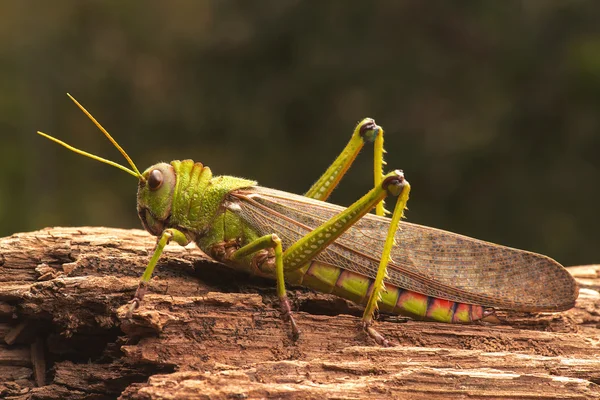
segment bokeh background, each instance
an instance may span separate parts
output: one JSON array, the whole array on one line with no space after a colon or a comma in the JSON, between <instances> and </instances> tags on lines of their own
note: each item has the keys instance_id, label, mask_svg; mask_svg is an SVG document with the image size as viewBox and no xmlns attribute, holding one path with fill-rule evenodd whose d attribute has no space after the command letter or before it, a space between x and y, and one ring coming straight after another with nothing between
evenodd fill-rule
<instances>
[{"instance_id":1,"label":"bokeh background","mask_svg":"<svg viewBox=\"0 0 600 400\"><path fill-rule=\"evenodd\" d=\"M70 92L114 135L142 170L158 161L191 158L209 165L214 172L257 179L262 185L299 193L307 189L345 145L356 122L369 115L385 128L388 168L403 168L413 187L407 217L411 221L549 255L566 265L600 262L600 2L583 0L419 2L413 1L145 1L30 1L0 2L0 236L56 225L99 225L117 227L141 227L135 212L136 181L125 173L70 152L34 134L39 129L91 152L125 163L120 155L64 94ZM372 149L366 149L331 200L347 206L372 186Z\"/></svg>"}]
</instances>

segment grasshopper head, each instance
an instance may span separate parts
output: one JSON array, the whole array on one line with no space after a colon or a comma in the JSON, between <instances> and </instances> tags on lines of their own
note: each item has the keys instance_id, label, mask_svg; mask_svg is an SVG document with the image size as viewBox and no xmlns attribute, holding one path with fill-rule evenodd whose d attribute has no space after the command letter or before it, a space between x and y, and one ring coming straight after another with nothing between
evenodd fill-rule
<instances>
[{"instance_id":1,"label":"grasshopper head","mask_svg":"<svg viewBox=\"0 0 600 400\"><path fill-rule=\"evenodd\" d=\"M145 229L153 235L159 236L166 227L170 218L174 191L176 183L176 174L174 168L170 164L164 163L159 163L150 167L143 173L138 185L137 202L137 209L139 217Z\"/></svg>"}]
</instances>

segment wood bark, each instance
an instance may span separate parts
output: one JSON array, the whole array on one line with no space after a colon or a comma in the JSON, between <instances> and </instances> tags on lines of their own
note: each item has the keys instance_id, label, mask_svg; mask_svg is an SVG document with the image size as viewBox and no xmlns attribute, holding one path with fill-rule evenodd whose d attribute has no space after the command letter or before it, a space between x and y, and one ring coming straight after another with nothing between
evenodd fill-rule
<instances>
[{"instance_id":1,"label":"wood bark","mask_svg":"<svg viewBox=\"0 0 600 400\"><path fill-rule=\"evenodd\" d=\"M379 348L359 328L361 309L342 299L300 288L289 289L302 337L296 342L289 337L289 327L280 320L274 282L237 273L207 258L195 247L168 246L141 307L130 319L126 316L127 302L131 299L156 240L144 231L86 227L78 228L52 228L0 238L0 358L0 399L75 399L302 398L527 399L600 399L600 265L570 268L582 288L575 308L559 314L498 313L496 320L464 326L381 317L376 328L398 346Z\"/></svg>"}]
</instances>

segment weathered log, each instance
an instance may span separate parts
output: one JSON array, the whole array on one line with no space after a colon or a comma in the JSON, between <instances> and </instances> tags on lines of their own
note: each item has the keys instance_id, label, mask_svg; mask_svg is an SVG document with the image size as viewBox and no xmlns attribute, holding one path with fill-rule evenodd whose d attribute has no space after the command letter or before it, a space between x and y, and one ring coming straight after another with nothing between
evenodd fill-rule
<instances>
[{"instance_id":1,"label":"weathered log","mask_svg":"<svg viewBox=\"0 0 600 400\"><path fill-rule=\"evenodd\" d=\"M0 238L0 392L0 397L14 399L92 399L225 398L392 398L559 399L600 399L600 265L569 269L579 281L582 292L575 308L559 314L532 314L498 313L499 322L461 325L385 319L377 324L378 330L399 345L392 348L379 348L358 328L361 309L341 299L295 287L290 290L302 336L295 343L289 336L289 328L280 320L273 281L242 275L208 259L195 247L168 246L142 307L130 318L126 317L127 302L131 299L154 244L154 238L140 230L85 228L54 228Z\"/></svg>"}]
</instances>

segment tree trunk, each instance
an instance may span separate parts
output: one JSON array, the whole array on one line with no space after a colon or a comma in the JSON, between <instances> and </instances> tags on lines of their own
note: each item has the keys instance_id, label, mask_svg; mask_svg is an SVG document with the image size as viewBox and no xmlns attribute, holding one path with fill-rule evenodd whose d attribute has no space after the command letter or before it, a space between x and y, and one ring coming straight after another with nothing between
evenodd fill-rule
<instances>
[{"instance_id":1,"label":"tree trunk","mask_svg":"<svg viewBox=\"0 0 600 400\"><path fill-rule=\"evenodd\" d=\"M289 327L280 320L274 282L240 274L210 260L196 247L168 246L140 309L127 319L126 311L156 240L141 230L87 228L54 228L0 238L0 338L0 398L35 399L282 398L358 398L583 399L600 398L600 265L571 268L581 287L580 297L574 309L558 314L497 313L497 321L460 326L380 316L377 329L399 346L388 348L377 347L359 328L361 310L342 299L293 287L289 292L302 337L295 342L289 337Z\"/></svg>"}]
</instances>

